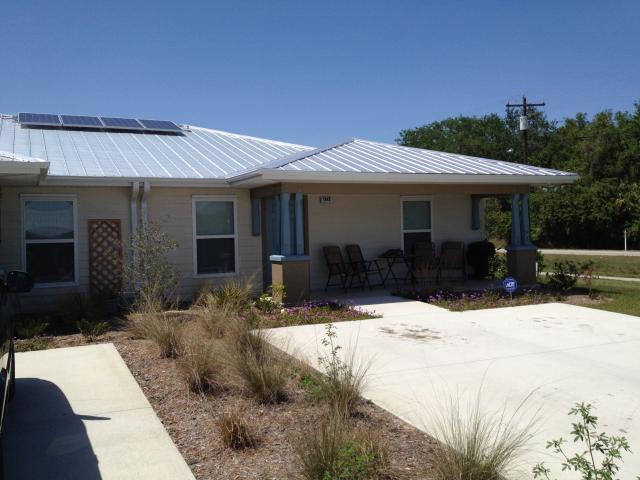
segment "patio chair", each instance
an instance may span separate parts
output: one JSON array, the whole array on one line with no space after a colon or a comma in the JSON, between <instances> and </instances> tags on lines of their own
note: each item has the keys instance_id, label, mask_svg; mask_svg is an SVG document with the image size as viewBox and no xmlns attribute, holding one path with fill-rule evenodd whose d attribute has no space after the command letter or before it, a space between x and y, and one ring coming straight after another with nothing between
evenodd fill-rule
<instances>
[{"instance_id":1,"label":"patio chair","mask_svg":"<svg viewBox=\"0 0 640 480\"><path fill-rule=\"evenodd\" d=\"M374 284L385 287L385 283L380 266L377 259L371 260L365 260L362 253L360 245L352 244L345 247L346 254L352 271L352 282L354 275L357 275L361 285L368 285L371 290L372 286L369 276L373 275L377 275L381 282Z\"/></svg>"},{"instance_id":2,"label":"patio chair","mask_svg":"<svg viewBox=\"0 0 640 480\"><path fill-rule=\"evenodd\" d=\"M325 287L325 291L332 286L341 286L346 293L347 290L347 281L349 277L350 270L347 264L343 260L342 254L339 246L330 245L323 247L323 252L328 271L328 278ZM331 283L332 277L338 277L339 283Z\"/></svg>"},{"instance_id":3,"label":"patio chair","mask_svg":"<svg viewBox=\"0 0 640 480\"><path fill-rule=\"evenodd\" d=\"M464 242L458 241L448 241L442 243L440 259L441 270L460 270L463 283L466 279L466 269L465 246Z\"/></svg>"},{"instance_id":4,"label":"patio chair","mask_svg":"<svg viewBox=\"0 0 640 480\"><path fill-rule=\"evenodd\" d=\"M435 278L436 282L439 282L441 277L441 267L440 260L436 255L435 243L431 242L415 242L413 249L414 258L412 264L411 272L416 280L420 282L426 282L432 272L435 272Z\"/></svg>"}]
</instances>

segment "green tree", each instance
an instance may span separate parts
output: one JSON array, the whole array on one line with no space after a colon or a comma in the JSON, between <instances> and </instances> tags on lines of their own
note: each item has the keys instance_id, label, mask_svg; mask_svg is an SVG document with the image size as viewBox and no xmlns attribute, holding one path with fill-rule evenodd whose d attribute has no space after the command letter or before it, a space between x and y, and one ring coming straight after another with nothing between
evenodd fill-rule
<instances>
[{"instance_id":1,"label":"green tree","mask_svg":"<svg viewBox=\"0 0 640 480\"><path fill-rule=\"evenodd\" d=\"M531 195L532 239L542 246L601 248L620 248L622 244L622 231L626 229L632 244L640 245L640 103L636 103L632 112L600 112L589 119L586 113L579 113L560 124L548 120L542 111L532 110L529 115L529 164L574 172L582 176L579 181L571 185L542 188ZM516 162L522 162L522 150L518 119L520 111L511 109L502 117L496 114L479 117L456 117L434 122L418 127L401 131L397 142L402 145L450 152ZM486 201L487 237L508 242L510 224L509 201L497 200Z\"/></svg>"}]
</instances>

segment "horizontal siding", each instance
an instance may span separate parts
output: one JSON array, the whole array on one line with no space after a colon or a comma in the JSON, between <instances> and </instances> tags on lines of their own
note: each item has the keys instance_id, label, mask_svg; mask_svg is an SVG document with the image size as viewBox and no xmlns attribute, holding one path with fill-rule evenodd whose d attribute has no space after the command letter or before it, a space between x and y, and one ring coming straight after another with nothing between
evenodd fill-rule
<instances>
[{"instance_id":1,"label":"horizontal siding","mask_svg":"<svg viewBox=\"0 0 640 480\"><path fill-rule=\"evenodd\" d=\"M79 275L78 286L66 287L41 287L21 296L23 310L52 310L76 293L87 293L89 289L88 240L88 219L121 219L123 242L126 248L130 238L130 188L118 187L3 187L0 208L0 265L7 270L24 270L22 263L21 231L22 227L20 194L65 194L76 195L77 206ZM181 299L191 298L195 290L206 284L220 285L231 277L203 278L194 278L193 259L192 195L232 195L236 197L238 217L237 221L239 258L239 275L233 278L252 283L253 290L259 289L262 281L260 237L251 236L250 198L248 190L157 188L152 187L148 197L149 219L159 224L180 246L168 255L178 274L179 280L178 293Z\"/></svg>"},{"instance_id":2,"label":"horizontal siding","mask_svg":"<svg viewBox=\"0 0 640 480\"><path fill-rule=\"evenodd\" d=\"M213 195L232 196L236 197L237 213L238 275L233 277L243 282L251 283L254 290L259 289L262 281L261 244L260 237L251 236L251 206L249 190L235 189L208 189L152 188L149 197L149 216L161 226L179 245L178 249L170 253L169 257L179 276L179 294L181 298L191 298L193 292L205 285L220 285L229 280L229 277L198 278L194 275L193 252L192 197L196 195Z\"/></svg>"},{"instance_id":3,"label":"horizontal siding","mask_svg":"<svg viewBox=\"0 0 640 480\"><path fill-rule=\"evenodd\" d=\"M22 263L22 242L21 194L67 194L76 196L78 233L77 231L77 241L79 268L78 287L37 287L30 293L21 295L23 310L27 311L35 307L39 310L52 310L62 301L79 292L87 293L89 284L88 247L88 219L120 219L124 242L130 235L130 188L48 187L44 188L32 187L3 187L0 208L1 239L0 248L0 265L7 270L17 269L24 270Z\"/></svg>"}]
</instances>

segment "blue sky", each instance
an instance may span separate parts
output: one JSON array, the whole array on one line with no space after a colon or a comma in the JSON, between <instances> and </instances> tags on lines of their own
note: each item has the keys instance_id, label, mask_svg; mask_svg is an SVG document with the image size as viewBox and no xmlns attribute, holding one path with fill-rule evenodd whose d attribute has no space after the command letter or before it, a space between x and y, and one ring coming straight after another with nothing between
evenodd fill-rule
<instances>
[{"instance_id":1,"label":"blue sky","mask_svg":"<svg viewBox=\"0 0 640 480\"><path fill-rule=\"evenodd\" d=\"M524 92L530 100L545 99L549 117L560 120L581 110L590 114L605 109L630 109L640 96L640 3L634 0L610 2L569 0L514 2L485 0L481 2L431 1L214 1L22 0L3 2L0 35L0 111L7 114L22 111L157 118L317 146L354 136L392 142L400 130L451 116L503 112L506 101L518 99Z\"/></svg>"}]
</instances>

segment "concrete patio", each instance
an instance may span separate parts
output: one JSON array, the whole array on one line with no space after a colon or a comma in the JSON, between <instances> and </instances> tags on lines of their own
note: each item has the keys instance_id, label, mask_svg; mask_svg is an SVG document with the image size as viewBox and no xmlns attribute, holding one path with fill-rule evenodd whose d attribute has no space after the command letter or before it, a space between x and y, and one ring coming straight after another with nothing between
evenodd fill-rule
<instances>
[{"instance_id":1,"label":"concrete patio","mask_svg":"<svg viewBox=\"0 0 640 480\"><path fill-rule=\"evenodd\" d=\"M6 478L12 480L30 480L37 479L60 480L76 479L89 480L143 480L150 479L194 480L193 475L112 343L97 345L47 350L16 354L16 394L10 406L3 440Z\"/></svg>"}]
</instances>

